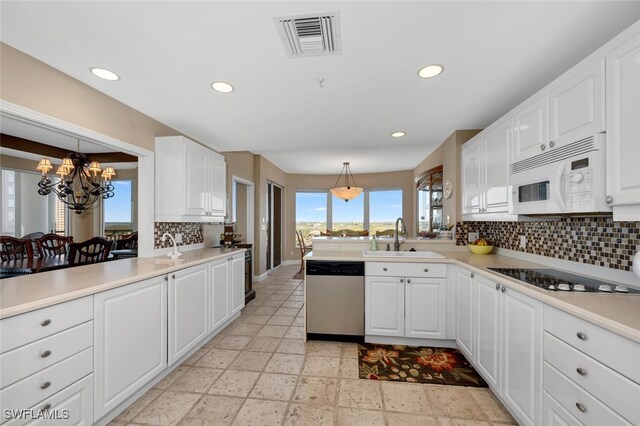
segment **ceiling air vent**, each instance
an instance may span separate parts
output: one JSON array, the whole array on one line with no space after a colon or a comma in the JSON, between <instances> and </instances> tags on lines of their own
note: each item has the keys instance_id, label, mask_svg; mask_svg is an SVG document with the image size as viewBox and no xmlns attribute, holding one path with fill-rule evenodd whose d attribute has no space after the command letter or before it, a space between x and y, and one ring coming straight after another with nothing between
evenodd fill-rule
<instances>
[{"instance_id":1,"label":"ceiling air vent","mask_svg":"<svg viewBox=\"0 0 640 426\"><path fill-rule=\"evenodd\" d=\"M292 58L341 54L339 18L339 12L333 12L331 13L314 14L274 18L277 29L283 43L288 56Z\"/></svg>"}]
</instances>

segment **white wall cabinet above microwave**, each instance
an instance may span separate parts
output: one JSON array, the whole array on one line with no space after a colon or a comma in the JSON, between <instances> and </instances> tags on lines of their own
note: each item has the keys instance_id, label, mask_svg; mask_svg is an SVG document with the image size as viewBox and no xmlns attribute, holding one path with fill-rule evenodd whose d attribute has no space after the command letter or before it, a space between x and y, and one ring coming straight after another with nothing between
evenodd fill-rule
<instances>
[{"instance_id":1,"label":"white wall cabinet above microwave","mask_svg":"<svg viewBox=\"0 0 640 426\"><path fill-rule=\"evenodd\" d=\"M511 136L511 121L507 119L488 129L464 145L461 153L462 175L462 190L463 214L509 213L510 194L507 182L508 176L509 151ZM474 220L483 220L478 216L473 216ZM500 219L505 220L504 215Z\"/></svg>"},{"instance_id":2,"label":"white wall cabinet above microwave","mask_svg":"<svg viewBox=\"0 0 640 426\"><path fill-rule=\"evenodd\" d=\"M156 138L155 147L155 215L156 221L197 222L220 221L224 220L226 199L226 165L224 157L209 149L181 136Z\"/></svg>"},{"instance_id":3,"label":"white wall cabinet above microwave","mask_svg":"<svg viewBox=\"0 0 640 426\"><path fill-rule=\"evenodd\" d=\"M606 58L607 86L607 147L606 151L607 163L607 192L608 200L614 207L614 220L640 220L640 172L638 166L638 159L640 159L640 33L609 53Z\"/></svg>"}]
</instances>

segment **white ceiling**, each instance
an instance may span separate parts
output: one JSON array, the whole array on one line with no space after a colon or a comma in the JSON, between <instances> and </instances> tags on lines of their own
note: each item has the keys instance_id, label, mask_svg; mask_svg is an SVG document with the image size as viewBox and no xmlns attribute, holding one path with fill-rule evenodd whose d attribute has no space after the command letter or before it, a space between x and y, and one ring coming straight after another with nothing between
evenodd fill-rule
<instances>
[{"instance_id":1,"label":"white ceiling","mask_svg":"<svg viewBox=\"0 0 640 426\"><path fill-rule=\"evenodd\" d=\"M175 1L151 2L29 2L2 2L1 40L219 151L249 150L261 154L289 173L338 173L343 161L351 161L353 173L412 169L455 129L483 128L640 18L640 2L443 2L269 2L197 2ZM342 55L288 59L273 22L275 16L340 11ZM417 69L431 63L444 63L445 73L434 79L418 79ZM101 81L87 71L94 66L108 68L122 76L119 82ZM215 93L208 85L217 79L231 82L236 90L230 94ZM391 131L406 130L407 136L398 140L390 137ZM319 88L315 78L325 78L324 88Z\"/></svg>"}]
</instances>

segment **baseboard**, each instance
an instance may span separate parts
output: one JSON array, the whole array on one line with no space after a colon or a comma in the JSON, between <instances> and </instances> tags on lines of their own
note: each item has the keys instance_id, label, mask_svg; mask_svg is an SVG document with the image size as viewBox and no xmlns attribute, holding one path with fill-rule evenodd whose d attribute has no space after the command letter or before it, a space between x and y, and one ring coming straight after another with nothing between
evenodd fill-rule
<instances>
[{"instance_id":1,"label":"baseboard","mask_svg":"<svg viewBox=\"0 0 640 426\"><path fill-rule=\"evenodd\" d=\"M428 346L450 348L458 349L458 346L455 340L413 338L386 336L379 336L365 335L365 342L369 343L395 345L418 346Z\"/></svg>"},{"instance_id":2,"label":"baseboard","mask_svg":"<svg viewBox=\"0 0 640 426\"><path fill-rule=\"evenodd\" d=\"M268 275L268 272L266 272L260 275L255 275L253 276L253 280L254 282L258 282L262 281L266 279Z\"/></svg>"}]
</instances>

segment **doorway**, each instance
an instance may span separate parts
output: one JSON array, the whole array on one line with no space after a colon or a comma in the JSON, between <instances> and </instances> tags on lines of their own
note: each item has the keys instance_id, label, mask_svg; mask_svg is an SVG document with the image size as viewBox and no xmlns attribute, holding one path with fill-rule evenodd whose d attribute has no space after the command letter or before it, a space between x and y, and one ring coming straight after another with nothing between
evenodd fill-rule
<instances>
[{"instance_id":1,"label":"doorway","mask_svg":"<svg viewBox=\"0 0 640 426\"><path fill-rule=\"evenodd\" d=\"M282 196L283 188L272 182L267 182L267 239L266 266L267 270L273 269L281 264L282 260Z\"/></svg>"},{"instance_id":2,"label":"doorway","mask_svg":"<svg viewBox=\"0 0 640 426\"><path fill-rule=\"evenodd\" d=\"M240 240L248 244L253 244L254 238L254 183L236 176L232 176L232 210L231 214L232 220L236 225L236 233L241 235Z\"/></svg>"}]
</instances>

